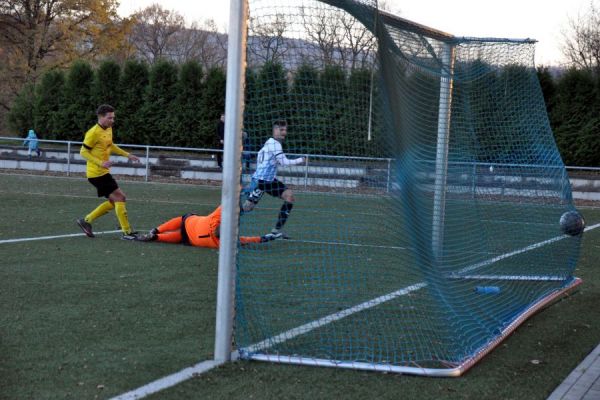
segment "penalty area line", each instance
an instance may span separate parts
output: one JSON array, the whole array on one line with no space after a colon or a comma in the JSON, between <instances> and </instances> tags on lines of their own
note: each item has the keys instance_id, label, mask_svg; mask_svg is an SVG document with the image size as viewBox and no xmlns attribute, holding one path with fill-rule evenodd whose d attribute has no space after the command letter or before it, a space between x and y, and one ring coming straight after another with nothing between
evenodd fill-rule
<instances>
[{"instance_id":1,"label":"penalty area line","mask_svg":"<svg viewBox=\"0 0 600 400\"><path fill-rule=\"evenodd\" d=\"M83 236L87 236L83 233L77 233L75 234L56 235L52 236L45 236L26 238L10 239L4 240L0 240L0 244L16 243L23 242L31 241L46 240L63 238ZM106 234L121 232L121 230L113 230L111 231L94 232L95 235L99 235Z\"/></svg>"}]
</instances>

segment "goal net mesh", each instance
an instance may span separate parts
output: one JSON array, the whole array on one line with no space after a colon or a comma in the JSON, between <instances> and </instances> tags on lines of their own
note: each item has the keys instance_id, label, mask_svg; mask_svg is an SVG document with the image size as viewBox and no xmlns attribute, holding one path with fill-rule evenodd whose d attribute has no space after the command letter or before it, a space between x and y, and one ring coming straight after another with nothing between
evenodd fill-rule
<instances>
[{"instance_id":1,"label":"goal net mesh","mask_svg":"<svg viewBox=\"0 0 600 400\"><path fill-rule=\"evenodd\" d=\"M237 265L235 343L242 357L299 363L414 372L463 368L497 343L526 316L576 282L572 274L578 259L581 237L562 235L558 219L573 207L570 184L552 135L534 64L534 41L523 40L456 38L380 11L375 1L250 0L244 114L243 186L248 187L257 162L256 153L272 135L272 122L285 119L288 125L283 150L288 158L306 157L303 164L278 168L277 178L293 191L296 202L283 229L290 239L240 247ZM264 234L275 227L283 200L265 193L253 211L240 216L240 235Z\"/></svg>"}]
</instances>

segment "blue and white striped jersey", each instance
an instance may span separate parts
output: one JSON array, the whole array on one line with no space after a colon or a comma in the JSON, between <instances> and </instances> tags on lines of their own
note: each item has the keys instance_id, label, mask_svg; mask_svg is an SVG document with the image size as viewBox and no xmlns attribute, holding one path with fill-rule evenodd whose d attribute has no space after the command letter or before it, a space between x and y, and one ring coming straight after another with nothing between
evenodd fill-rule
<instances>
[{"instance_id":1,"label":"blue and white striped jersey","mask_svg":"<svg viewBox=\"0 0 600 400\"><path fill-rule=\"evenodd\" d=\"M257 156L257 168L252 177L253 179L267 181L273 181L276 177L278 165L295 165L303 163L304 161L303 157L291 160L287 158L283 152L282 146L280 142L273 138L269 138L259 152Z\"/></svg>"}]
</instances>

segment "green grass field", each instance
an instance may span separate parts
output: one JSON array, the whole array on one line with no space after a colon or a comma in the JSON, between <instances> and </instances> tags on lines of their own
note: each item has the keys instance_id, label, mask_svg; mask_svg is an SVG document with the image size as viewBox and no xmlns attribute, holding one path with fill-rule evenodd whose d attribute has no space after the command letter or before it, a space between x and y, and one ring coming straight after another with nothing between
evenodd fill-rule
<instances>
[{"instance_id":1,"label":"green grass field","mask_svg":"<svg viewBox=\"0 0 600 400\"><path fill-rule=\"evenodd\" d=\"M80 232L73 221L99 204L93 188L83 179L9 175L0 175L0 250L2 255L0 263L0 399L108 399L212 357L214 329L218 253L214 250L164 244L120 241L117 233L103 234L94 239L79 236L11 243L2 241L21 238L75 234ZM460 379L442 379L248 362L231 363L149 397L153 399L280 399L382 398L457 399L544 399L600 341L600 327L597 305L600 300L600 229L585 233L582 254L575 274L585 280L577 292L531 318L501 345ZM220 202L220 191L216 188L186 185L126 182L120 183L127 195L130 220L137 229L146 230L167 219L187 212L208 213ZM94 223L95 231L114 231L117 225L115 215L108 215ZM600 222L600 208L581 208L589 227ZM279 203L265 197L257 211L275 215ZM290 234L303 226L298 216L304 212L298 205ZM264 233L267 225L243 227L247 234ZM298 204L310 204L310 194L298 193ZM349 213L361 204L350 200L343 208ZM259 249L243 253L245 257L261 257ZM314 250L308 256L319 257L319 252ZM360 239L368 242L368 235Z\"/></svg>"}]
</instances>

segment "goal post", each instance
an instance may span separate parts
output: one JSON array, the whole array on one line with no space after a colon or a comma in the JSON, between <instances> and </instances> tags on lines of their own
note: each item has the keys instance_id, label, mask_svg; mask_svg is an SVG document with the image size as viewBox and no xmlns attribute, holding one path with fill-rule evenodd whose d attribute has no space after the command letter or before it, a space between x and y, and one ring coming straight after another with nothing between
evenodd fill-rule
<instances>
[{"instance_id":1,"label":"goal post","mask_svg":"<svg viewBox=\"0 0 600 400\"><path fill-rule=\"evenodd\" d=\"M240 165L242 133L246 43L247 33L246 29L248 14L247 0L230 0L230 14L228 40L228 52L225 117L224 154L221 205L222 203L222 219L220 231L221 236L219 258L214 359L218 362L225 362L231 360L234 311L235 270L239 217L240 176L241 172Z\"/></svg>"},{"instance_id":2,"label":"goal post","mask_svg":"<svg viewBox=\"0 0 600 400\"><path fill-rule=\"evenodd\" d=\"M465 372L533 314L582 282L573 276L581 245L581 229L561 231L560 217L575 209L565 168L554 141L534 63L535 41L528 39L460 38L378 10L377 0L232 0L228 57L225 153L215 352L215 361L226 362L235 354L244 359L437 376L457 376ZM255 156L274 137L282 147L274 181L262 176L254 210L239 215L239 205L247 200L254 170L266 161ZM263 235L274 228L287 239L240 246L237 237ZM287 135L280 137L282 120L287 122ZM288 162L303 156L305 162Z\"/></svg>"}]
</instances>

